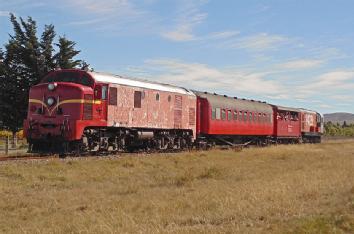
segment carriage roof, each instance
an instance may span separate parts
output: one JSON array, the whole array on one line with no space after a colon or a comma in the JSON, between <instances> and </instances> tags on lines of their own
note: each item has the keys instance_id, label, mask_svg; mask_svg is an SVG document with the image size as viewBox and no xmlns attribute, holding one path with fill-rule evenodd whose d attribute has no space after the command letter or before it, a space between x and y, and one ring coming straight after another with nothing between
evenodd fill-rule
<instances>
[{"instance_id":1,"label":"carriage roof","mask_svg":"<svg viewBox=\"0 0 354 234\"><path fill-rule=\"evenodd\" d=\"M264 102L252 100L242 99L234 97L230 97L222 95L213 94L205 92L194 91L195 93L198 97L207 99L210 104L213 108L222 108L246 111L258 112L267 113L272 113L272 106Z\"/></svg>"},{"instance_id":2,"label":"carriage roof","mask_svg":"<svg viewBox=\"0 0 354 234\"><path fill-rule=\"evenodd\" d=\"M166 84L151 81L147 80L143 80L134 78L111 74L98 72L88 72L95 80L96 81L106 83L110 83L122 85L131 86L149 89L170 92L177 93L186 95L195 96L193 92L185 88L177 86Z\"/></svg>"}]
</instances>

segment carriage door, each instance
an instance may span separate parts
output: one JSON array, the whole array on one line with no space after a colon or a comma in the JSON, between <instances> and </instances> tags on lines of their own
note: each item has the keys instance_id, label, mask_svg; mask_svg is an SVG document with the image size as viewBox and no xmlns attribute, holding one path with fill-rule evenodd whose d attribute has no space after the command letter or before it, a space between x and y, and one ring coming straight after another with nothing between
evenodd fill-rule
<instances>
[{"instance_id":1,"label":"carriage door","mask_svg":"<svg viewBox=\"0 0 354 234\"><path fill-rule=\"evenodd\" d=\"M95 87L95 91L94 110L94 119L105 120L107 120L107 100L108 90L108 86L103 84L97 84Z\"/></svg>"}]
</instances>

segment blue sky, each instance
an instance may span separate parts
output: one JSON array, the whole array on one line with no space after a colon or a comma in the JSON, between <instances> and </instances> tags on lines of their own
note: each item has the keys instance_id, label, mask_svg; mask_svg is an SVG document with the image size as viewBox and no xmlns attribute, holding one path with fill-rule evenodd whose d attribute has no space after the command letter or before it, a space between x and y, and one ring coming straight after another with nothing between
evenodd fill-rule
<instances>
[{"instance_id":1,"label":"blue sky","mask_svg":"<svg viewBox=\"0 0 354 234\"><path fill-rule=\"evenodd\" d=\"M54 24L59 35L64 35L77 42L77 48L82 51L78 58L86 60L97 71L102 71L148 79L182 86L194 89L260 100L282 105L307 108L317 110L323 113L338 112L354 112L354 13L354 1L346 0L270 0L266 1L254 0L243 1L239 0L178 0L61 0L53 1L39 0L35 1L25 0L0 0L0 43L4 44L12 30L8 16L9 12L25 18L30 15L38 22L40 33L44 24Z\"/></svg>"}]
</instances>

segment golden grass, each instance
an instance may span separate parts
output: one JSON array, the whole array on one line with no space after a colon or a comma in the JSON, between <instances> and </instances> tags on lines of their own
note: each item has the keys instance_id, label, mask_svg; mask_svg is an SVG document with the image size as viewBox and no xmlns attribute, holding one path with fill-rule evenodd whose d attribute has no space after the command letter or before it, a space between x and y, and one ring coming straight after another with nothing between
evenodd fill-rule
<instances>
[{"instance_id":1,"label":"golden grass","mask_svg":"<svg viewBox=\"0 0 354 234\"><path fill-rule=\"evenodd\" d=\"M0 163L0 232L9 233L270 233L354 233L354 141L340 142L336 141L317 145L293 145L248 149L241 152L227 151L215 151L141 156L125 156L121 158L98 158L21 162Z\"/></svg>"}]
</instances>

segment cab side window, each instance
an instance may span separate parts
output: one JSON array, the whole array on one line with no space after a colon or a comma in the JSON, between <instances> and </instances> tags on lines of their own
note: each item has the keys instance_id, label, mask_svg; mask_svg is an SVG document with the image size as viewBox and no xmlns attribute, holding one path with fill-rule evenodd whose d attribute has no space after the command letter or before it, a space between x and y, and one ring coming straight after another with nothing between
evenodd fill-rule
<instances>
[{"instance_id":1,"label":"cab side window","mask_svg":"<svg viewBox=\"0 0 354 234\"><path fill-rule=\"evenodd\" d=\"M106 86L102 86L102 98L101 96L102 100L106 100L107 98L107 93L108 87Z\"/></svg>"}]
</instances>

